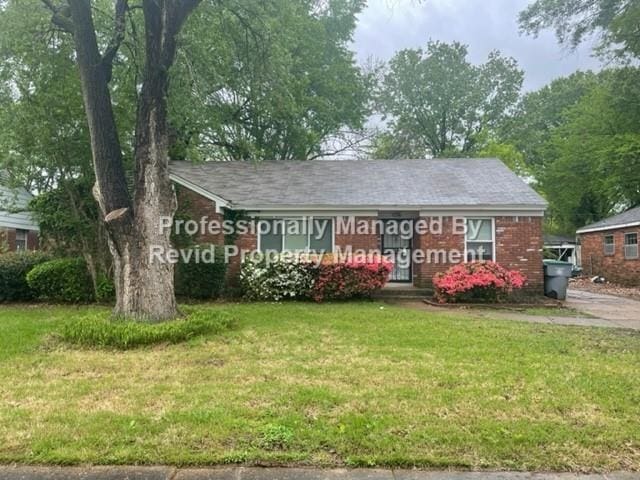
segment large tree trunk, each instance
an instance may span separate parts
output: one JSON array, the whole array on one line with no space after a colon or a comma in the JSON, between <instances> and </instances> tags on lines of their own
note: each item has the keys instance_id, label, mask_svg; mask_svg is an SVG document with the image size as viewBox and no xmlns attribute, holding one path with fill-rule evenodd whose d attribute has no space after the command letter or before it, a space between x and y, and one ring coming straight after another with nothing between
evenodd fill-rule
<instances>
[{"instance_id":1,"label":"large tree trunk","mask_svg":"<svg viewBox=\"0 0 640 480\"><path fill-rule=\"evenodd\" d=\"M172 218L176 208L176 201L168 170L168 145L167 104L168 72L175 58L176 37L185 19L200 0L142 0L145 22L146 55L144 79L138 103L135 144L135 167L133 200L129 194L122 159L122 154L108 88L113 60L123 36L127 0L116 0L114 36L103 56L100 54L92 17L90 0L68 0L71 16L70 29L74 35L85 108L89 126L96 179L94 191L104 217L114 265L114 278L117 298L114 315L150 321L160 321L176 317L178 313L174 293L173 264L160 261L151 254L154 248L166 252L171 248L169 229L160 230L162 217ZM64 25L64 19L58 21Z\"/></svg>"}]
</instances>

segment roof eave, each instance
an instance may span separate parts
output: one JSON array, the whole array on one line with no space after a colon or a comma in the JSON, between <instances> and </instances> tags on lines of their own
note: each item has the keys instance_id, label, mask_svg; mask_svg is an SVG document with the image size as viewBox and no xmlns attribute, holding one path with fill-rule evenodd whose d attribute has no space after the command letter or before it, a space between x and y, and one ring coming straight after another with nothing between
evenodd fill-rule
<instances>
[{"instance_id":1,"label":"roof eave","mask_svg":"<svg viewBox=\"0 0 640 480\"><path fill-rule=\"evenodd\" d=\"M632 222L621 224L610 225L597 227L590 227L588 226L580 229L575 233L579 234L594 233L604 231L615 230L625 228L630 228L640 226L640 221L635 221L637 222Z\"/></svg>"},{"instance_id":2,"label":"roof eave","mask_svg":"<svg viewBox=\"0 0 640 480\"><path fill-rule=\"evenodd\" d=\"M337 205L315 204L302 205L298 204L294 205L281 204L235 204L234 207L242 210L253 211L274 211L291 210L308 211L315 210L320 211L324 210L331 211L361 211L365 210L378 211L449 211L453 212L460 211L477 211L479 212L491 210L510 211L524 211L529 212L544 213L547 207L546 205L532 204L493 204L457 205L453 204L449 205L431 205L409 204L379 205L370 204L358 205Z\"/></svg>"}]
</instances>

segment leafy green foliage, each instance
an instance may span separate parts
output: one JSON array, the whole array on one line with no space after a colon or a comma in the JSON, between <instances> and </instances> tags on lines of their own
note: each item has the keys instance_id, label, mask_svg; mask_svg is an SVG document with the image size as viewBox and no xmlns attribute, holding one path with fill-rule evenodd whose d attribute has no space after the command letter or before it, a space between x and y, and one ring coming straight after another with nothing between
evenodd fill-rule
<instances>
[{"instance_id":1,"label":"leafy green foliage","mask_svg":"<svg viewBox=\"0 0 640 480\"><path fill-rule=\"evenodd\" d=\"M40 252L13 252L0 254L0 302L21 301L32 300L36 295L27 282L27 274L35 267L40 264L49 260L49 256Z\"/></svg>"},{"instance_id":2,"label":"leafy green foliage","mask_svg":"<svg viewBox=\"0 0 640 480\"><path fill-rule=\"evenodd\" d=\"M274 424L268 424L263 427L259 443L260 447L266 450L282 450L288 448L294 439L294 434L292 429L284 425Z\"/></svg>"},{"instance_id":3,"label":"leafy green foliage","mask_svg":"<svg viewBox=\"0 0 640 480\"><path fill-rule=\"evenodd\" d=\"M93 177L83 177L76 179L60 180L55 188L42 192L31 200L30 207L40 227L40 236L44 243L48 243L52 249L67 255L90 255L104 266L107 262L105 253L108 248L104 239L103 228L99 219L98 206L92 195Z\"/></svg>"},{"instance_id":4,"label":"leafy green foliage","mask_svg":"<svg viewBox=\"0 0 640 480\"><path fill-rule=\"evenodd\" d=\"M227 268L222 247L206 244L191 247L182 251L189 251L193 252L189 261L181 261L175 265L175 291L177 296L195 299L209 299L219 297L223 292L226 282L226 276ZM207 254L206 258L202 257L203 252Z\"/></svg>"},{"instance_id":5,"label":"leafy green foliage","mask_svg":"<svg viewBox=\"0 0 640 480\"><path fill-rule=\"evenodd\" d=\"M610 215L621 208L631 207L640 204L640 115L637 110L640 103L640 70L631 68L611 71L604 75L601 82L564 113L564 123L555 130L547 145L548 158L545 167L538 175L541 187L553 204L553 220L559 230L571 232L577 228Z\"/></svg>"},{"instance_id":6,"label":"leafy green foliage","mask_svg":"<svg viewBox=\"0 0 640 480\"><path fill-rule=\"evenodd\" d=\"M348 48L357 15L365 3L360 0L333 0L327 3L249 0L236 9L223 3L203 2L194 13L183 33L182 49L177 61L171 87L171 115L177 138L174 158L269 160L276 159L306 159L325 153L324 142L346 130L360 129L367 115L368 92L371 79L356 66L353 52Z\"/></svg>"},{"instance_id":7,"label":"leafy green foliage","mask_svg":"<svg viewBox=\"0 0 640 480\"><path fill-rule=\"evenodd\" d=\"M504 58L497 50L490 54L486 63L477 67L467 61L468 50L465 45L455 42L451 44L430 41L425 49L408 49L400 51L391 59L379 93L379 109L388 118L391 138L387 137L378 142L382 148L374 155L378 157L396 158L400 157L423 158L428 155L439 156L456 153L467 154L475 151L478 143L478 136L485 130L493 130L500 126L517 101L523 78L523 73L513 58Z\"/></svg>"},{"instance_id":8,"label":"leafy green foliage","mask_svg":"<svg viewBox=\"0 0 640 480\"><path fill-rule=\"evenodd\" d=\"M112 280L108 277L103 275L104 276L99 277L97 282L95 296L97 301L103 303L107 303L112 301L116 298L115 286Z\"/></svg>"},{"instance_id":9,"label":"leafy green foliage","mask_svg":"<svg viewBox=\"0 0 640 480\"><path fill-rule=\"evenodd\" d=\"M498 158L514 172L522 176L526 175L528 172L528 168L525 162L524 154L516 148L513 144L500 142L493 140L485 144L483 148L477 153L477 156L483 158Z\"/></svg>"},{"instance_id":10,"label":"leafy green foliage","mask_svg":"<svg viewBox=\"0 0 640 480\"><path fill-rule=\"evenodd\" d=\"M85 261L80 258L62 258L42 263L33 268L27 275L27 283L37 297L48 301L68 303L82 303L94 301L94 293L92 284Z\"/></svg>"},{"instance_id":11,"label":"leafy green foliage","mask_svg":"<svg viewBox=\"0 0 640 480\"><path fill-rule=\"evenodd\" d=\"M108 270L110 260L104 233L99 221L97 207L91 192L94 179L88 127L84 113L81 88L74 60L73 38L52 29L50 12L40 3L35 9L33 3L16 0L9 0L0 7L0 124L4 125L0 132L0 168L7 168L16 179L39 193L30 205L40 224L44 243L57 254L67 256L80 255L92 263L92 271L104 275ZM123 137L133 130L135 87L131 82L133 71L117 64L114 75L112 96ZM96 15L97 28L112 29L112 24L107 15ZM113 3L108 0L97 0L94 5L104 12L113 10ZM131 155L131 144L124 142L123 146L128 159Z\"/></svg>"},{"instance_id":12,"label":"leafy green foliage","mask_svg":"<svg viewBox=\"0 0 640 480\"><path fill-rule=\"evenodd\" d=\"M602 53L607 51L621 57L629 56L636 57L640 56L640 36L638 36L638 24L640 24L640 3L635 0L537 0L520 14L519 20L521 29L528 33L537 35L543 30L552 28L560 42L569 45L574 48L594 34L600 35L601 40L598 50Z\"/></svg>"},{"instance_id":13,"label":"leafy green foliage","mask_svg":"<svg viewBox=\"0 0 640 480\"><path fill-rule=\"evenodd\" d=\"M204 335L222 332L230 327L232 323L231 317L223 312L208 310L195 310L185 318L163 323L154 324L110 319L105 314L91 315L66 322L61 329L61 337L63 341L71 345L92 348L106 348L124 350L163 343L176 344Z\"/></svg>"},{"instance_id":14,"label":"leafy green foliage","mask_svg":"<svg viewBox=\"0 0 640 480\"><path fill-rule=\"evenodd\" d=\"M557 127L563 124L565 120L565 112L577 103L600 82L600 77L592 72L577 72L568 76L557 79L536 91L526 93L519 102L514 116L506 121L500 132L500 138L504 141L513 144L524 156L524 161L530 169L535 170L543 167L545 162L550 160L549 142Z\"/></svg>"}]
</instances>

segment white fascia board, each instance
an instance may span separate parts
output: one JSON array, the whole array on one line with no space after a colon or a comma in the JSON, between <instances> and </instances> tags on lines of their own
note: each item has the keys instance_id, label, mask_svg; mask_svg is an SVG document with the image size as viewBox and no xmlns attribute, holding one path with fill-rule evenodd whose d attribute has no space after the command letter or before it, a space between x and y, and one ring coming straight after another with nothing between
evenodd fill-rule
<instances>
[{"instance_id":1,"label":"white fascia board","mask_svg":"<svg viewBox=\"0 0 640 480\"><path fill-rule=\"evenodd\" d=\"M581 234L599 232L604 231L615 230L619 229L636 227L640 226L640 222L632 222L630 223L613 225L609 226L590 228L584 228L577 230L576 234Z\"/></svg>"},{"instance_id":2,"label":"white fascia board","mask_svg":"<svg viewBox=\"0 0 640 480\"><path fill-rule=\"evenodd\" d=\"M267 214L297 213L298 215L314 213L321 213L325 215L377 216L379 212L402 212L417 211L422 216L435 216L439 215L448 216L482 215L487 216L544 216L544 208L539 206L474 206L464 207L456 206L449 207L445 206L431 207L411 205L378 206L374 205L368 206L316 206L312 205L298 206L293 205L271 206L260 206L256 205L246 206L237 205L238 208L254 214Z\"/></svg>"},{"instance_id":3,"label":"white fascia board","mask_svg":"<svg viewBox=\"0 0 640 480\"><path fill-rule=\"evenodd\" d=\"M231 203L224 198L210 192L187 180L177 175L172 173L169 178L176 183L206 198L215 202L216 208L216 213L221 213L221 208L231 208Z\"/></svg>"},{"instance_id":4,"label":"white fascia board","mask_svg":"<svg viewBox=\"0 0 640 480\"><path fill-rule=\"evenodd\" d=\"M515 217L519 216L526 217L543 217L545 212L538 207L533 208L519 207L515 208L503 207L470 207L466 208L441 208L425 210L420 211L420 217L441 216L448 216L461 217L474 216L497 217L503 216L510 217Z\"/></svg>"},{"instance_id":5,"label":"white fascia board","mask_svg":"<svg viewBox=\"0 0 640 480\"><path fill-rule=\"evenodd\" d=\"M264 209L262 210L246 210L248 215L266 218L297 217L310 217L314 216L333 217L341 216L358 217L378 217L378 211L374 210L348 210L326 209L300 209L274 210Z\"/></svg>"}]
</instances>

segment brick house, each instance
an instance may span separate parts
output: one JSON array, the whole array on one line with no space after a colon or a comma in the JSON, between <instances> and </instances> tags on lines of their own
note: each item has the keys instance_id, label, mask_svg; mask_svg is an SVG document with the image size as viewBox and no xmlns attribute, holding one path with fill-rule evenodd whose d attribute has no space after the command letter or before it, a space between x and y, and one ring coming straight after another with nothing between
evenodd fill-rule
<instances>
[{"instance_id":1,"label":"brick house","mask_svg":"<svg viewBox=\"0 0 640 480\"><path fill-rule=\"evenodd\" d=\"M396 260L391 281L426 288L430 287L433 276L457 263L482 259L495 261L509 268L521 270L528 278L530 287L539 292L543 282L542 261L542 224L546 203L532 188L497 159L434 159L430 160L389 160L333 161L208 162L201 164L174 161L170 167L181 208L191 219L224 221L233 211L261 226L234 236L232 243L241 251L324 251L340 255L353 251L381 252ZM199 230L197 237L198 242L224 244L226 235L216 230ZM240 261L230 258L230 275L237 275ZM295 225L308 228L302 233L287 230Z\"/></svg>"},{"instance_id":2,"label":"brick house","mask_svg":"<svg viewBox=\"0 0 640 480\"><path fill-rule=\"evenodd\" d=\"M0 171L0 253L7 251L37 250L39 243L38 237L39 233L39 227L28 210L28 204L32 196L26 189L8 187L6 173Z\"/></svg>"},{"instance_id":3,"label":"brick house","mask_svg":"<svg viewBox=\"0 0 640 480\"><path fill-rule=\"evenodd\" d=\"M636 207L623 213L586 226L577 231L581 246L581 265L586 274L601 276L610 281L624 285L636 286L640 284L640 261L638 248L638 238L640 234L640 207Z\"/></svg>"}]
</instances>

